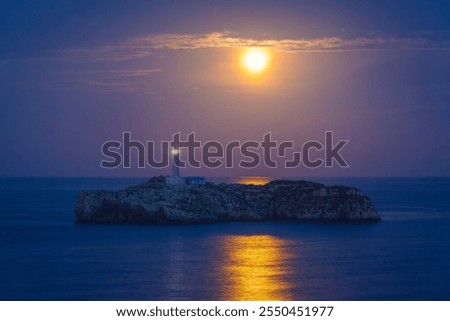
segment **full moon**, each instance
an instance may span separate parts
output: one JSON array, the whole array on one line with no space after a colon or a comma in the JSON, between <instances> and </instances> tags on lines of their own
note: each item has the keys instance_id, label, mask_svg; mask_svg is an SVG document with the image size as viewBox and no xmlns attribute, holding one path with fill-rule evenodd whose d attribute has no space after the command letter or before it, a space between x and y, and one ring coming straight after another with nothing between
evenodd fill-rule
<instances>
[{"instance_id":1,"label":"full moon","mask_svg":"<svg viewBox=\"0 0 450 321\"><path fill-rule=\"evenodd\" d=\"M243 56L243 65L250 73L257 74L262 72L268 67L269 61L269 57L268 53L261 49L257 48L253 48L245 52Z\"/></svg>"}]
</instances>

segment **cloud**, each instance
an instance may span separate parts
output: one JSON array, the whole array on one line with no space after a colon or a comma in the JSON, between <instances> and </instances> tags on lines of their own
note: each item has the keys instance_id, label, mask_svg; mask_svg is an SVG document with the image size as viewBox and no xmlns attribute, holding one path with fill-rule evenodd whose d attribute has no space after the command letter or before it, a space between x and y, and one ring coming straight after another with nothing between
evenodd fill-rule
<instances>
[{"instance_id":1,"label":"cloud","mask_svg":"<svg viewBox=\"0 0 450 321\"><path fill-rule=\"evenodd\" d=\"M54 77L59 81L47 81L44 83L47 88L58 89L76 89L84 91L103 92L138 92L153 93L152 89L149 86L149 77L156 73L162 71L159 69L121 69L117 70L102 70L80 71L74 71L64 72Z\"/></svg>"},{"instance_id":2,"label":"cloud","mask_svg":"<svg viewBox=\"0 0 450 321\"><path fill-rule=\"evenodd\" d=\"M450 42L433 40L429 38L364 37L348 39L336 36L318 38L278 39L256 39L241 37L229 32L214 32L203 34L157 34L131 38L122 42L91 48L75 48L62 50L56 57L46 58L55 61L109 61L118 62L146 58L161 50L189 50L213 48L229 48L262 47L271 48L276 51L292 53L301 52L324 52L370 50L411 50L450 49Z\"/></svg>"},{"instance_id":3,"label":"cloud","mask_svg":"<svg viewBox=\"0 0 450 321\"><path fill-rule=\"evenodd\" d=\"M347 39L339 37L328 37L309 39L254 39L235 36L228 32L215 33L201 34L163 34L146 36L130 39L126 44L129 49L138 49L142 50L157 49L188 50L214 48L232 48L255 47L266 47L282 52L312 52L335 51L358 50L391 49L427 49L442 48L449 49L449 43L441 42L435 42L422 38L393 38L374 37L376 38L363 37L351 39Z\"/></svg>"},{"instance_id":4,"label":"cloud","mask_svg":"<svg viewBox=\"0 0 450 321\"><path fill-rule=\"evenodd\" d=\"M139 46L131 46L125 43L114 44L101 46L96 48L78 48L61 50L59 53L59 58L66 60L79 61L117 61L117 62L135 59L140 59L145 58L152 55L154 52L147 50L151 48L139 48Z\"/></svg>"},{"instance_id":5,"label":"cloud","mask_svg":"<svg viewBox=\"0 0 450 321\"><path fill-rule=\"evenodd\" d=\"M28 58L35 62L60 64L64 74L47 77L47 79L53 78L53 85L49 79L48 85L54 88L71 88L84 90L103 91L143 92L152 93L154 89L149 87L152 82L149 78L155 73L159 71L157 58L163 56L165 51L176 50L193 50L213 48L229 48L266 47L278 52L292 53L311 52L330 52L372 50L450 50L450 40L433 40L433 34L421 35L416 38L372 37L345 38L336 36L318 38L278 39L255 39L243 37L226 31L201 34L159 34L136 37L120 42L88 48L70 48L60 51L52 57ZM135 66L144 65L154 67L149 69L140 69ZM134 65L135 69L127 69L130 65Z\"/></svg>"}]
</instances>

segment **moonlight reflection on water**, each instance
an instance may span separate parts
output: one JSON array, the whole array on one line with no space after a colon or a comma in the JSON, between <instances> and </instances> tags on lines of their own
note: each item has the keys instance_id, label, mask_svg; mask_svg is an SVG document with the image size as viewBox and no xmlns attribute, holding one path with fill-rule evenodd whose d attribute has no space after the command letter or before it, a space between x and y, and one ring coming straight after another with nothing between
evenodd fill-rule
<instances>
[{"instance_id":1,"label":"moonlight reflection on water","mask_svg":"<svg viewBox=\"0 0 450 321\"><path fill-rule=\"evenodd\" d=\"M224 288L222 300L291 300L291 285L286 281L291 271L288 269L291 256L288 249L289 241L280 239L269 235L231 235L226 237L222 240L224 255L224 264L222 272L224 276Z\"/></svg>"}]
</instances>

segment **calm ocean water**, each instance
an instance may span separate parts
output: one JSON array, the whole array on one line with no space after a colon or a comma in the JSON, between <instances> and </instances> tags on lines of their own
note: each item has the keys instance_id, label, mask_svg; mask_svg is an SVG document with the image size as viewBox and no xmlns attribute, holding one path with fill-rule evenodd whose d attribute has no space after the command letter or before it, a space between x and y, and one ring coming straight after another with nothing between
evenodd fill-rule
<instances>
[{"instance_id":1,"label":"calm ocean water","mask_svg":"<svg viewBox=\"0 0 450 321\"><path fill-rule=\"evenodd\" d=\"M364 224L332 224L281 222L235 223L182 226L77 225L74 220L74 207L79 190L117 189L145 181L145 179L65 178L0 178L0 300L284 300L450 300L450 178L353 178L313 179L328 184L345 184L360 188L372 198L383 219L380 223Z\"/></svg>"}]
</instances>

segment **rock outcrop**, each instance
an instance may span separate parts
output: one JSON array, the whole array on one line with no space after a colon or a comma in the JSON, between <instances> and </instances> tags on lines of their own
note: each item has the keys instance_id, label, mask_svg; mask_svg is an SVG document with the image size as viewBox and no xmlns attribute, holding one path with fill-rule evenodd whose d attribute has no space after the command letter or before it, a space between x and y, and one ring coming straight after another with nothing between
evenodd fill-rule
<instances>
[{"instance_id":1,"label":"rock outcrop","mask_svg":"<svg viewBox=\"0 0 450 321\"><path fill-rule=\"evenodd\" d=\"M76 220L81 223L135 223L139 224L152 223L200 223L226 221L294 220L309 221L350 222L366 222L379 221L380 218L370 199L355 188L340 186L326 186L322 184L304 181L295 181L279 180L270 182L264 185L221 184L207 183L203 185L169 185L164 182L164 176L152 178L144 184L127 188L118 192L103 191L82 192L79 196L76 207Z\"/></svg>"}]
</instances>

